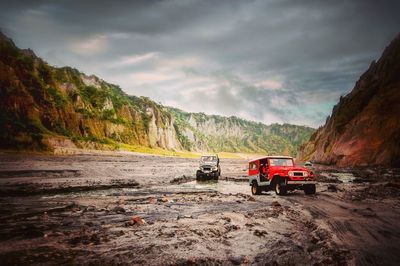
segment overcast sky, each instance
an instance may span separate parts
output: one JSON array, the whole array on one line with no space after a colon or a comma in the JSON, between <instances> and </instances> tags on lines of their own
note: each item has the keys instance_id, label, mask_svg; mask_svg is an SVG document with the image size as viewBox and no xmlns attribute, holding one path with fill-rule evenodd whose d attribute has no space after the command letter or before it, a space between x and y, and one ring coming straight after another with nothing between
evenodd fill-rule
<instances>
[{"instance_id":1,"label":"overcast sky","mask_svg":"<svg viewBox=\"0 0 400 266\"><path fill-rule=\"evenodd\" d=\"M232 115L269 124L274 122L307 125L315 127L322 125L341 95L350 92L359 76L367 69L371 61L378 59L383 50L400 30L400 1L343 1L335 0L307 1L303 0L237 1L174 0L168 1L32 1L3 1L0 5L0 27L20 48L30 48L52 65L74 67L88 74L94 74L107 81L121 86L127 94L147 96L164 105L177 107L190 112L204 112L208 114Z\"/></svg>"}]
</instances>

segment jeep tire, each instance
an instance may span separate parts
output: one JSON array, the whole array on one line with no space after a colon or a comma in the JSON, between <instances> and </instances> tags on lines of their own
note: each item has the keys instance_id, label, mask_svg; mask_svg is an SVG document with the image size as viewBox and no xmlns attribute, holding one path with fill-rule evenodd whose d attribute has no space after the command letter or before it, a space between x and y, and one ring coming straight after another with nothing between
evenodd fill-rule
<instances>
[{"instance_id":1,"label":"jeep tire","mask_svg":"<svg viewBox=\"0 0 400 266\"><path fill-rule=\"evenodd\" d=\"M199 170L197 170L196 175L196 180L202 181L201 180L203 179L203 175L201 171Z\"/></svg>"},{"instance_id":2,"label":"jeep tire","mask_svg":"<svg viewBox=\"0 0 400 266\"><path fill-rule=\"evenodd\" d=\"M214 180L218 180L219 178L219 172L214 172L213 174L213 178Z\"/></svg>"},{"instance_id":3,"label":"jeep tire","mask_svg":"<svg viewBox=\"0 0 400 266\"><path fill-rule=\"evenodd\" d=\"M275 193L278 195L283 196L287 194L287 187L286 183L284 179L278 178L275 183L274 185Z\"/></svg>"},{"instance_id":4,"label":"jeep tire","mask_svg":"<svg viewBox=\"0 0 400 266\"><path fill-rule=\"evenodd\" d=\"M251 188L252 195L260 195L262 191L262 189L258 186L257 182L253 182Z\"/></svg>"},{"instance_id":5,"label":"jeep tire","mask_svg":"<svg viewBox=\"0 0 400 266\"><path fill-rule=\"evenodd\" d=\"M304 188L303 189L305 194L307 195L311 195L316 193L316 188L315 184L307 184L309 185L304 185Z\"/></svg>"}]
</instances>

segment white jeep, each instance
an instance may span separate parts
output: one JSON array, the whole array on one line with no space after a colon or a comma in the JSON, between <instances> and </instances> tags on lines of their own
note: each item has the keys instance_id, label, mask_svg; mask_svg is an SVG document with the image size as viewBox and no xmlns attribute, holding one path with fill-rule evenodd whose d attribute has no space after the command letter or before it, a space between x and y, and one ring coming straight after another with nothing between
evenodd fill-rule
<instances>
[{"instance_id":1,"label":"white jeep","mask_svg":"<svg viewBox=\"0 0 400 266\"><path fill-rule=\"evenodd\" d=\"M199 168L196 173L196 180L201 180L199 181L206 180L218 180L219 176L221 175L220 162L218 155L202 155L200 159Z\"/></svg>"}]
</instances>

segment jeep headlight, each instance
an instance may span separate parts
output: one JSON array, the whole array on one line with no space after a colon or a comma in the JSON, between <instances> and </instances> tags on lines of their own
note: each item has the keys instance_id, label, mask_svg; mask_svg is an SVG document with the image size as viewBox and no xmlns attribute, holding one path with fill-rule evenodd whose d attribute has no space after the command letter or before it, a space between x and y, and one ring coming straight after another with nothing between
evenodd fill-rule
<instances>
[{"instance_id":1,"label":"jeep headlight","mask_svg":"<svg viewBox=\"0 0 400 266\"><path fill-rule=\"evenodd\" d=\"M217 170L217 168L218 167L214 166L212 168L213 171Z\"/></svg>"}]
</instances>

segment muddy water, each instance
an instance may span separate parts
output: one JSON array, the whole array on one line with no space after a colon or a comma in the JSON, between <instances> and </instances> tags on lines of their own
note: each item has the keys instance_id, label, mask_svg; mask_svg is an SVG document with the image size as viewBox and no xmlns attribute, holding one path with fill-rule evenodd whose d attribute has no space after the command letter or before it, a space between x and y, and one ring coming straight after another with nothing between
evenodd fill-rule
<instances>
[{"instance_id":1,"label":"muddy water","mask_svg":"<svg viewBox=\"0 0 400 266\"><path fill-rule=\"evenodd\" d=\"M185 264L300 265L351 265L355 264L366 265L375 264L396 265L400 258L400 232L399 171L395 169L368 169L364 172L360 170L317 167L315 171L320 179L315 196L307 196L301 191L292 192L286 197L279 197L271 192L252 197L248 183L242 181L246 179L246 160L221 160L223 175L218 182L197 182L193 180L198 161L187 159L117 154L113 156L92 155L51 157L41 156L7 156L0 158L0 259L5 265L22 264L119 264L123 265L142 264L160 265L171 264Z\"/></svg>"},{"instance_id":2,"label":"muddy water","mask_svg":"<svg viewBox=\"0 0 400 266\"><path fill-rule=\"evenodd\" d=\"M180 186L176 189L193 189L198 190L196 189L203 190L208 189L214 191L225 194L236 194L241 193L251 195L250 188L250 187L247 182L236 182L220 180L219 182L211 182L213 181L205 182L200 182L194 181L187 183L182 186Z\"/></svg>"}]
</instances>

